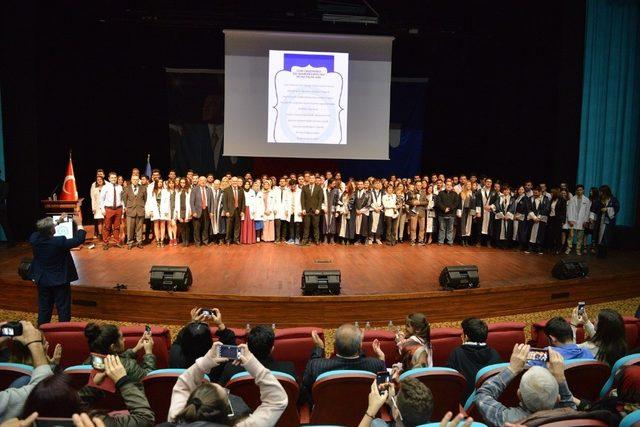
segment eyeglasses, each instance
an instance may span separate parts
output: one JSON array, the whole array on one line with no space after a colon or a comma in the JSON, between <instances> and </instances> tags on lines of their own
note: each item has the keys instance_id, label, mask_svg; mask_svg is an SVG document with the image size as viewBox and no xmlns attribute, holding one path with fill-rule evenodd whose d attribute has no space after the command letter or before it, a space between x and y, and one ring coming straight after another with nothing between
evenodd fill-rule
<instances>
[{"instance_id":1,"label":"eyeglasses","mask_svg":"<svg viewBox=\"0 0 640 427\"><path fill-rule=\"evenodd\" d=\"M400 421L403 421L403 418L401 413L397 405L397 402L395 396L391 396L391 399L392 403L395 408L399 418L400 418Z\"/></svg>"},{"instance_id":2,"label":"eyeglasses","mask_svg":"<svg viewBox=\"0 0 640 427\"><path fill-rule=\"evenodd\" d=\"M230 391L229 389L225 389L227 396L227 401L229 408L229 412L227 415L228 418L231 418L235 417L235 413L234 412L233 407L230 400Z\"/></svg>"}]
</instances>

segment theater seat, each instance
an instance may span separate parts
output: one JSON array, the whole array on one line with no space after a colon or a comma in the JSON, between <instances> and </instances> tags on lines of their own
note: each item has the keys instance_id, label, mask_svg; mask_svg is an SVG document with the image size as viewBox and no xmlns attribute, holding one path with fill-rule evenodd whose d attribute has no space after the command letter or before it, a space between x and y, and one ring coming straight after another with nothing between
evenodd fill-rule
<instances>
[{"instance_id":1,"label":"theater seat","mask_svg":"<svg viewBox=\"0 0 640 427\"><path fill-rule=\"evenodd\" d=\"M400 380L408 378L413 378L417 379L427 386L432 392L434 399L434 407L432 419L440 419L449 411L457 415L462 397L466 388L466 381L465 377L454 369L446 368L420 368L407 371L400 376Z\"/></svg>"},{"instance_id":2,"label":"theater seat","mask_svg":"<svg viewBox=\"0 0 640 427\"><path fill-rule=\"evenodd\" d=\"M464 408L468 416L473 417L474 420L482 420L482 418L475 403L476 392L482 385L486 381L498 374L509 366L509 363L501 363L499 364L490 365L481 369L476 376L475 390L466 401ZM507 386L498 399L499 402L508 407L514 407L519 405L519 400L517 393L522 376L526 370L521 372L507 385Z\"/></svg>"},{"instance_id":3,"label":"theater seat","mask_svg":"<svg viewBox=\"0 0 640 427\"><path fill-rule=\"evenodd\" d=\"M499 323L488 324L488 332L487 345L495 349L499 354L502 360L509 361L515 344L525 343L525 330L526 324L522 322L499 322Z\"/></svg>"},{"instance_id":4,"label":"theater seat","mask_svg":"<svg viewBox=\"0 0 640 427\"><path fill-rule=\"evenodd\" d=\"M296 375L301 380L307 363L310 358L314 344L310 333L315 330L324 343L324 333L321 328L313 327L295 327L293 328L284 328L282 329L276 328L275 335L274 349L272 355L275 360L282 361L289 361L294 363Z\"/></svg>"},{"instance_id":5,"label":"theater seat","mask_svg":"<svg viewBox=\"0 0 640 427\"><path fill-rule=\"evenodd\" d=\"M69 367L64 370L64 373L71 378L72 385L77 391L88 384L91 373L93 369L91 365L77 365ZM105 392L105 397L91 406L99 409L109 411L119 411L126 410L127 408L119 393L109 393Z\"/></svg>"},{"instance_id":6,"label":"theater seat","mask_svg":"<svg viewBox=\"0 0 640 427\"><path fill-rule=\"evenodd\" d=\"M159 369L168 368L168 352L171 345L171 339L170 332L167 328L154 326L151 326L152 337L154 342L153 349L153 353L156 357L156 367ZM125 342L125 348L129 349L135 347L135 346L145 331L145 326L124 326L120 328ZM141 362L144 354L144 350L140 350L137 355L138 362Z\"/></svg>"},{"instance_id":7,"label":"theater seat","mask_svg":"<svg viewBox=\"0 0 640 427\"><path fill-rule=\"evenodd\" d=\"M44 333L46 338L50 345L50 349L54 349L57 344L61 344L62 348L62 356L60 364L61 370L70 366L83 364L88 357L90 352L87 339L84 335L84 330L88 322L63 322L61 323L48 323L40 326L40 330Z\"/></svg>"},{"instance_id":8,"label":"theater seat","mask_svg":"<svg viewBox=\"0 0 640 427\"><path fill-rule=\"evenodd\" d=\"M338 370L327 372L319 375L314 384L312 390L314 405L310 418L310 424L325 425L355 426L359 424L368 405L368 396L372 383L376 377L374 373L356 370Z\"/></svg>"},{"instance_id":9,"label":"theater seat","mask_svg":"<svg viewBox=\"0 0 640 427\"><path fill-rule=\"evenodd\" d=\"M548 423L542 424L538 424L538 426L543 427L608 427L610 424L601 420L585 418L576 418L576 419L557 421L553 421Z\"/></svg>"},{"instance_id":10,"label":"theater seat","mask_svg":"<svg viewBox=\"0 0 640 427\"><path fill-rule=\"evenodd\" d=\"M614 377L618 370L624 366L627 366L640 364L640 353L635 353L621 358L615 363L610 372L609 377L602 388L599 395L600 398L604 398L608 395L612 388L614 380Z\"/></svg>"},{"instance_id":11,"label":"theater seat","mask_svg":"<svg viewBox=\"0 0 640 427\"><path fill-rule=\"evenodd\" d=\"M33 367L25 364L11 363L0 363L0 391L6 389L16 380L24 376L31 376L34 369Z\"/></svg>"},{"instance_id":12,"label":"theater seat","mask_svg":"<svg viewBox=\"0 0 640 427\"><path fill-rule=\"evenodd\" d=\"M442 423L438 422L430 422L432 423L422 424L416 427L440 427ZM487 427L487 425L479 422L474 422L469 426L474 427ZM461 426L462 424L463 423L458 424ZM455 417L455 416L456 415L452 416Z\"/></svg>"},{"instance_id":13,"label":"theater seat","mask_svg":"<svg viewBox=\"0 0 640 427\"><path fill-rule=\"evenodd\" d=\"M592 402L597 400L600 392L610 374L610 368L606 363L590 359L573 359L565 362L565 375L568 385L574 396L581 400L585 399Z\"/></svg>"},{"instance_id":14,"label":"theater seat","mask_svg":"<svg viewBox=\"0 0 640 427\"><path fill-rule=\"evenodd\" d=\"M633 349L640 345L640 319L630 316L625 316L623 317L625 329L627 341L627 345L628 349Z\"/></svg>"},{"instance_id":15,"label":"theater seat","mask_svg":"<svg viewBox=\"0 0 640 427\"><path fill-rule=\"evenodd\" d=\"M276 426L283 427L297 427L300 423L300 418L297 406L299 391L299 387L294 377L283 372L272 371L273 375L276 377L287 393L288 401L287 407L281 416ZM261 403L259 387L255 384L254 379L248 372L243 372L237 374L232 377L226 387L231 391L231 394L241 397L254 412Z\"/></svg>"},{"instance_id":16,"label":"theater seat","mask_svg":"<svg viewBox=\"0 0 640 427\"><path fill-rule=\"evenodd\" d=\"M389 368L394 364L400 361L400 354L395 339L395 332L380 330L366 330L364 333L362 348L367 357L377 357L373 351L373 340L378 339L381 349L385 355L385 365Z\"/></svg>"},{"instance_id":17,"label":"theater seat","mask_svg":"<svg viewBox=\"0 0 640 427\"><path fill-rule=\"evenodd\" d=\"M548 339L544 331L547 321L532 323L531 335L531 339L528 343L533 347L542 348L547 347L549 343ZM576 342L580 343L584 341L584 330L582 325L578 325L576 332ZM567 322L571 322L571 318L566 318Z\"/></svg>"},{"instance_id":18,"label":"theater seat","mask_svg":"<svg viewBox=\"0 0 640 427\"><path fill-rule=\"evenodd\" d=\"M167 421L168 412L171 402L172 390L178 378L186 369L159 369L151 372L141 380L150 405L155 414L155 423L158 424ZM205 381L209 381L209 377L205 375Z\"/></svg>"},{"instance_id":19,"label":"theater seat","mask_svg":"<svg viewBox=\"0 0 640 427\"><path fill-rule=\"evenodd\" d=\"M431 330L430 338L433 351L433 366L445 366L450 354L454 349L462 344L462 330L459 328L437 328Z\"/></svg>"},{"instance_id":20,"label":"theater seat","mask_svg":"<svg viewBox=\"0 0 640 427\"><path fill-rule=\"evenodd\" d=\"M635 410L623 418L619 425L619 427L629 427L636 426L640 425L640 410Z\"/></svg>"},{"instance_id":21,"label":"theater seat","mask_svg":"<svg viewBox=\"0 0 640 427\"><path fill-rule=\"evenodd\" d=\"M244 328L227 328L234 332L236 337L236 345L240 345L241 344L246 343L247 333L246 329ZM214 334L216 333L218 328L215 326L211 326L210 328L212 337L214 342L218 341L218 337Z\"/></svg>"}]
</instances>

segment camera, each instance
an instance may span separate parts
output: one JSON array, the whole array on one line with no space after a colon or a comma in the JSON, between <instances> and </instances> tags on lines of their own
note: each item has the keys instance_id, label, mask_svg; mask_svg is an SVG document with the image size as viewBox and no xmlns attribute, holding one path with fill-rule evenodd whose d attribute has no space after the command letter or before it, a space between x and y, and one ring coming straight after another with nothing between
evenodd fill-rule
<instances>
[{"instance_id":1,"label":"camera","mask_svg":"<svg viewBox=\"0 0 640 427\"><path fill-rule=\"evenodd\" d=\"M0 337L12 337L21 336L23 333L23 328L22 324L16 321L17 322L10 322L6 323L0 327Z\"/></svg>"},{"instance_id":2,"label":"camera","mask_svg":"<svg viewBox=\"0 0 640 427\"><path fill-rule=\"evenodd\" d=\"M91 354L91 364L94 369L100 371L104 371L105 369L105 360L104 360L106 356L98 354L92 353Z\"/></svg>"}]
</instances>

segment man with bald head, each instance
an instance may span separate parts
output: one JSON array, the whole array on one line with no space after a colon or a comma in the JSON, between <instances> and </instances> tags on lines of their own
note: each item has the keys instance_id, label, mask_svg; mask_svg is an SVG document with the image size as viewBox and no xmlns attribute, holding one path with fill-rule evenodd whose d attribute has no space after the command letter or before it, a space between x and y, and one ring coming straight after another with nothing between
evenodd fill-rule
<instances>
[{"instance_id":1,"label":"man with bald head","mask_svg":"<svg viewBox=\"0 0 640 427\"><path fill-rule=\"evenodd\" d=\"M311 357L307 365L303 375L302 388L300 395L301 402L307 402L312 403L311 391L314 383L319 375L329 371L338 370L362 370L375 373L386 369L384 361L374 358L365 356L361 348L363 335L363 331L353 324L344 324L336 330L334 341L335 356L328 359L325 356L324 342L321 340L316 332L312 332L312 338L315 345L312 351Z\"/></svg>"}]
</instances>

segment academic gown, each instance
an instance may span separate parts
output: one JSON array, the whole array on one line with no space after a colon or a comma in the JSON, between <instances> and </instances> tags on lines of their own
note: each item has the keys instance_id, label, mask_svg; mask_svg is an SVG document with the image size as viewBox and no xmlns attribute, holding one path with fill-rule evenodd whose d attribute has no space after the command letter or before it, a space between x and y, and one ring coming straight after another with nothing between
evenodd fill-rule
<instances>
[{"instance_id":1,"label":"academic gown","mask_svg":"<svg viewBox=\"0 0 640 427\"><path fill-rule=\"evenodd\" d=\"M486 235L492 235L492 224L494 216L493 210L485 210L485 207L490 207L496 204L499 198L497 193L493 190L486 192L484 188L478 190L477 202L481 209L480 226L481 234Z\"/></svg>"},{"instance_id":2,"label":"academic gown","mask_svg":"<svg viewBox=\"0 0 640 427\"><path fill-rule=\"evenodd\" d=\"M348 195L344 192L338 200L337 209L339 216L337 219L337 233L340 237L345 238L350 240L355 238L355 194Z\"/></svg>"},{"instance_id":3,"label":"academic gown","mask_svg":"<svg viewBox=\"0 0 640 427\"><path fill-rule=\"evenodd\" d=\"M336 232L337 221L336 220L336 214L338 203L340 196L340 191L338 188L328 189L328 188L323 190L324 201L323 202L323 214L324 218L323 225L323 234L335 234Z\"/></svg>"},{"instance_id":4,"label":"academic gown","mask_svg":"<svg viewBox=\"0 0 640 427\"><path fill-rule=\"evenodd\" d=\"M611 197L606 206L607 209L604 213L601 211L602 203L599 199L593 202L591 211L592 211L591 217L595 222L594 237L595 241L600 245L607 247L611 245L614 230L616 223L617 215L620 209L619 201L615 197Z\"/></svg>"},{"instance_id":5,"label":"academic gown","mask_svg":"<svg viewBox=\"0 0 640 427\"><path fill-rule=\"evenodd\" d=\"M498 241L511 240L513 237L513 226L514 228L513 220L515 216L516 206L516 199L511 195L505 204L505 198L501 196L495 206L493 225L494 240Z\"/></svg>"},{"instance_id":6,"label":"academic gown","mask_svg":"<svg viewBox=\"0 0 640 427\"><path fill-rule=\"evenodd\" d=\"M378 235L382 235L383 231L384 221L384 210L382 209L377 214L374 209L376 207L381 208L383 207L382 203L383 191L372 190L370 193L371 201L371 210L369 218L371 225L370 229L371 233Z\"/></svg>"},{"instance_id":7,"label":"academic gown","mask_svg":"<svg viewBox=\"0 0 640 427\"><path fill-rule=\"evenodd\" d=\"M546 228L548 220L548 216L550 211L550 200L546 197L542 196L537 207L536 206L536 202L534 198L530 199L529 213L528 213L527 217L529 224L529 243L543 244L546 232ZM541 221L535 222L533 219L537 217Z\"/></svg>"},{"instance_id":8,"label":"academic gown","mask_svg":"<svg viewBox=\"0 0 640 427\"><path fill-rule=\"evenodd\" d=\"M369 218L369 211L371 203L371 198L369 192L363 190L358 198L359 191L357 189L355 193L355 198L352 215L355 219L355 234L363 236L368 236ZM356 212L364 210L364 213L359 214Z\"/></svg>"},{"instance_id":9,"label":"academic gown","mask_svg":"<svg viewBox=\"0 0 640 427\"><path fill-rule=\"evenodd\" d=\"M476 195L473 191L470 192L468 197L464 200L460 197L460 202L456 214L460 219L460 224L461 234L463 237L467 237L471 235L472 231L472 227L473 221L476 215Z\"/></svg>"},{"instance_id":10,"label":"academic gown","mask_svg":"<svg viewBox=\"0 0 640 427\"><path fill-rule=\"evenodd\" d=\"M223 190L218 190L216 194L216 190L212 190L213 197L212 198L212 212L209 213L213 215L211 222L211 231L212 235L222 234L226 234L226 217L222 214L223 210Z\"/></svg>"},{"instance_id":11,"label":"academic gown","mask_svg":"<svg viewBox=\"0 0 640 427\"><path fill-rule=\"evenodd\" d=\"M513 224L512 239L522 244L526 244L528 233L528 227L527 216L530 209L530 200L527 196L523 195L515 198L514 201L514 219Z\"/></svg>"}]
</instances>

